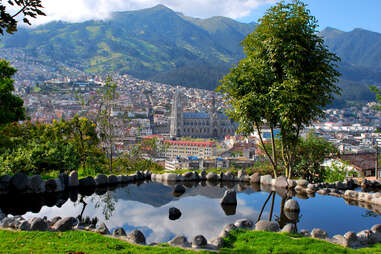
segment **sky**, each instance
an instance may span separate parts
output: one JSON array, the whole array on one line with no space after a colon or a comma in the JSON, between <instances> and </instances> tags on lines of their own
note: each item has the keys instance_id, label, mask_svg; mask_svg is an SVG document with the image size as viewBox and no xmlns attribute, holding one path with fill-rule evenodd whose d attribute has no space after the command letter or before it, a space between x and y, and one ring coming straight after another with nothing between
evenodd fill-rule
<instances>
[{"instance_id":1,"label":"sky","mask_svg":"<svg viewBox=\"0 0 381 254\"><path fill-rule=\"evenodd\" d=\"M163 4L176 11L184 13L185 15L193 17L206 18L214 16L224 16L232 18L242 22L249 22L256 21L265 13L266 9L270 7L280 0L64 0L41 0L48 17L40 17L32 22L34 25L48 22L54 20L61 20L71 22L78 22L90 19L105 19L109 18L112 11L119 11L134 10L151 7L159 4ZM305 0L304 2L308 4L311 14L317 18L321 29L330 26L345 31L350 31L356 28L361 28L381 33L381 0Z\"/></svg>"}]
</instances>

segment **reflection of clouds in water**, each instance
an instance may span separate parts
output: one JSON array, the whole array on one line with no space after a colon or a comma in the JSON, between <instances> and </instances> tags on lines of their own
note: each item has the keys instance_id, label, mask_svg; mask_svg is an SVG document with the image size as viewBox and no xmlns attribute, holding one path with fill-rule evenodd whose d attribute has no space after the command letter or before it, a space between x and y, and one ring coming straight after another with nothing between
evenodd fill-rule
<instances>
[{"instance_id":1,"label":"reflection of clouds in water","mask_svg":"<svg viewBox=\"0 0 381 254\"><path fill-rule=\"evenodd\" d=\"M193 196L173 201L162 207L157 208L134 201L119 200L115 205L115 210L111 218L107 221L102 213L102 209L95 209L93 201L95 200L88 197L84 199L88 203L83 216L96 217L101 221L106 221L106 225L111 230L117 227L123 227L131 231L131 228L139 228L146 233L147 242L165 242L177 235L185 235L190 239L199 234L203 234L209 241L217 236L225 224L229 223L233 223L238 219L245 218L256 219L258 212L247 206L245 200L238 198L237 214L233 216L226 216L217 199L211 199L201 196ZM64 204L61 208L53 207L52 208L44 207L37 216L46 216L50 218L57 216L65 217L70 216L78 217L82 209L82 204L74 204L69 201ZM179 220L173 221L169 220L168 213L170 207L176 207L183 213ZM38 214L27 213L24 217L29 218L36 216Z\"/></svg>"}]
</instances>

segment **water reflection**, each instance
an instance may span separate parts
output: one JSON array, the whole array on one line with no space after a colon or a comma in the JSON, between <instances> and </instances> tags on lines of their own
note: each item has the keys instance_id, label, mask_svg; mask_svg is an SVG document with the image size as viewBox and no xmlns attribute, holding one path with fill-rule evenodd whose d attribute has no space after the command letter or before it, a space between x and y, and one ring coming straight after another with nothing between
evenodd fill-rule
<instances>
[{"instance_id":1,"label":"water reflection","mask_svg":"<svg viewBox=\"0 0 381 254\"><path fill-rule=\"evenodd\" d=\"M225 224L232 223L239 219L247 218L255 222L260 219L277 221L282 227L288 223L292 223L302 229L311 229L318 227L326 231L331 235L344 233L348 231L360 231L380 222L380 217L374 217L375 212L367 209L355 206L350 206L342 199L334 197L318 195L314 198L298 195L290 191L274 189L263 186L244 184L226 184L202 182L182 184L187 190L181 195L174 194L175 186L171 184L151 183L132 184L111 189L106 188L92 190L96 193L81 190L55 195L51 195L20 197L0 197L0 207L5 213L15 215L23 215L27 218L38 216L46 216L50 218L57 216L65 217L70 216L77 217L84 221L100 221L105 222L111 231L118 227L123 227L127 232L139 228L145 235L148 242L165 242L177 235L184 235L191 239L196 235L201 234L210 240L217 236ZM237 197L238 205L231 207L222 207L219 202L227 188L234 188L238 193ZM289 198L294 198L299 202L301 210L300 214L284 211L284 204ZM176 220L169 220L168 212L170 207L177 207L183 215Z\"/></svg>"}]
</instances>

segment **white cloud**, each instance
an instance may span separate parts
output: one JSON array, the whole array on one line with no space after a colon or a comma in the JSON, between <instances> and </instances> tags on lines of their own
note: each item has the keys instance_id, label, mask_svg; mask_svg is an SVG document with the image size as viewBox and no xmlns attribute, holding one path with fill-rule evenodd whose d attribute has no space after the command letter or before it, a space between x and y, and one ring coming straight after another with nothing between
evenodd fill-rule
<instances>
[{"instance_id":1,"label":"white cloud","mask_svg":"<svg viewBox=\"0 0 381 254\"><path fill-rule=\"evenodd\" d=\"M215 16L225 16L233 18L241 18L250 15L251 11L262 5L276 2L278 0L191 0L64 0L42 0L47 17L39 17L35 20L33 20L33 24L39 24L48 22L54 20L61 20L71 22L77 22L92 19L104 19L109 17L111 12L116 11L120 11L135 10L152 7L158 4L163 4L176 11L181 12L188 16L204 18Z\"/></svg>"}]
</instances>

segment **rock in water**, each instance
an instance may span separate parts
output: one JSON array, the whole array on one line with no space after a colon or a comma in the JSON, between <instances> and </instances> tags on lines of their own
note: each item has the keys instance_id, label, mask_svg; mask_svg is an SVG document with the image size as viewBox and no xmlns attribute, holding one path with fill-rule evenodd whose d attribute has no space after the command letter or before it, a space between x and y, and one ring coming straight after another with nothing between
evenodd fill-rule
<instances>
[{"instance_id":1,"label":"rock in water","mask_svg":"<svg viewBox=\"0 0 381 254\"><path fill-rule=\"evenodd\" d=\"M184 186L180 185L176 185L173 192L176 197L180 196L185 193L186 189L185 190Z\"/></svg>"},{"instance_id":2,"label":"rock in water","mask_svg":"<svg viewBox=\"0 0 381 254\"><path fill-rule=\"evenodd\" d=\"M236 195L236 191L234 190L226 190L224 195L220 202L221 205L236 205L237 203Z\"/></svg>"},{"instance_id":3,"label":"rock in water","mask_svg":"<svg viewBox=\"0 0 381 254\"><path fill-rule=\"evenodd\" d=\"M292 199L290 199L286 201L284 208L286 210L296 212L300 211L300 207L297 201Z\"/></svg>"},{"instance_id":4,"label":"rock in water","mask_svg":"<svg viewBox=\"0 0 381 254\"><path fill-rule=\"evenodd\" d=\"M172 220L176 220L180 218L182 214L180 210L174 207L170 208L169 209L169 219Z\"/></svg>"}]
</instances>

